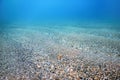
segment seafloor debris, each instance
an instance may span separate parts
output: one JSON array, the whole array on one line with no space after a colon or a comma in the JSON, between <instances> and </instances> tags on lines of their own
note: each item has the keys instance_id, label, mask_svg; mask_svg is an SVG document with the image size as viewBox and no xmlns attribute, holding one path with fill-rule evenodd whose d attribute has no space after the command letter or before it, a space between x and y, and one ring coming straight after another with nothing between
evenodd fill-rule
<instances>
[{"instance_id":1,"label":"seafloor debris","mask_svg":"<svg viewBox=\"0 0 120 80\"><path fill-rule=\"evenodd\" d=\"M57 60L61 60L63 56L62 54L58 54L57 56Z\"/></svg>"},{"instance_id":2,"label":"seafloor debris","mask_svg":"<svg viewBox=\"0 0 120 80\"><path fill-rule=\"evenodd\" d=\"M115 64L111 62L108 62L100 64L88 64L88 62L87 61L79 60L79 58L73 59L75 58L72 58L66 57L66 59L62 59L60 62L59 60L52 62L51 60L47 60L47 59L44 61L38 61L38 63L34 64L33 67L31 66L28 67L28 71L23 70L22 73L18 74L13 74L7 73L6 75L2 75L0 79L3 80L50 80L48 79L55 80L84 80L82 79L87 80L119 80L120 78L120 65ZM63 57L65 56L63 55L62 55ZM56 58L58 58L57 56Z\"/></svg>"},{"instance_id":3,"label":"seafloor debris","mask_svg":"<svg viewBox=\"0 0 120 80\"><path fill-rule=\"evenodd\" d=\"M14 29L10 29L10 31L3 34L0 33L0 62L0 80L119 80L120 78L120 64L119 59L120 49L120 41L116 39L104 38L106 37L99 36L92 34L87 34L90 32L82 30L80 30L75 28L75 32L71 28L69 31L73 31L74 32L68 33L64 33L56 31L51 31L50 29L40 30L42 31L33 30L29 31L31 30ZM49 31L47 35L46 33L47 30ZM81 32L83 33L78 33Z\"/></svg>"}]
</instances>

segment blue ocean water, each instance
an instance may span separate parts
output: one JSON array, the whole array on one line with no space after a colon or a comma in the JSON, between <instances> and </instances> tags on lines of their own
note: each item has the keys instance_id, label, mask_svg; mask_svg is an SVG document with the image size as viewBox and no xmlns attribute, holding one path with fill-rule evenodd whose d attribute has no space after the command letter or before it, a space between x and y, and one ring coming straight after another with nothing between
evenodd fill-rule
<instances>
[{"instance_id":1,"label":"blue ocean water","mask_svg":"<svg viewBox=\"0 0 120 80\"><path fill-rule=\"evenodd\" d=\"M60 21L64 22L69 21L78 21L79 23L82 21L87 22L85 23L92 22L97 23L95 22L112 23L117 24L119 27L120 19L120 1L118 0L112 1L114 0L83 0L85 1L79 0L60 0L61 1L55 0L51 0L53 1L47 0L34 0L36 1L30 0L11 0L13 1L5 0L0 0L0 20L1 24L8 23L17 23L17 22L22 24L23 23L29 24L33 23L45 23L49 21L56 22L60 23Z\"/></svg>"},{"instance_id":2,"label":"blue ocean water","mask_svg":"<svg viewBox=\"0 0 120 80\"><path fill-rule=\"evenodd\" d=\"M70 79L76 80L83 79L87 80L88 79L92 80L97 78L98 79L105 80L103 79L117 80L119 79L120 61L120 0L0 0L0 80L55 80L72 80ZM70 77L72 72L74 74ZM101 77L98 76L99 72ZM101 76L101 73L105 75Z\"/></svg>"}]
</instances>

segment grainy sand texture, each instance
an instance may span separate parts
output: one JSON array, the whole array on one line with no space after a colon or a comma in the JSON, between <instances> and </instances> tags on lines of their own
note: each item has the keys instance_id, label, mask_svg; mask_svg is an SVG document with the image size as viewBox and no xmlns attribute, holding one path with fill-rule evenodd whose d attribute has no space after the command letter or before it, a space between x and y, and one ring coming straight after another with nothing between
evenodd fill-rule
<instances>
[{"instance_id":1,"label":"grainy sand texture","mask_svg":"<svg viewBox=\"0 0 120 80\"><path fill-rule=\"evenodd\" d=\"M36 26L30 26L26 27L17 25L11 25L6 28L2 29L1 27L0 32L0 80L120 80L120 32L118 31L113 30L109 29L81 28L72 26L56 26L52 27Z\"/></svg>"}]
</instances>

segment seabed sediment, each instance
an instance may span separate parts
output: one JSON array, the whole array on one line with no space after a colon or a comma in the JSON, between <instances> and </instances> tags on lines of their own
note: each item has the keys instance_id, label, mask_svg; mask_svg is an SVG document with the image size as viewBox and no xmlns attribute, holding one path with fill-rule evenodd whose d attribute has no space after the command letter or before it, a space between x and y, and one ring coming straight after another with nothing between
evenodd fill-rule
<instances>
[{"instance_id":1,"label":"seabed sediment","mask_svg":"<svg viewBox=\"0 0 120 80\"><path fill-rule=\"evenodd\" d=\"M70 27L54 28L48 27L24 28L7 28L3 30L5 31L0 32L0 80L119 80L120 78L120 32L117 32L113 30L101 29L89 29L74 27L72 27L68 26Z\"/></svg>"}]
</instances>

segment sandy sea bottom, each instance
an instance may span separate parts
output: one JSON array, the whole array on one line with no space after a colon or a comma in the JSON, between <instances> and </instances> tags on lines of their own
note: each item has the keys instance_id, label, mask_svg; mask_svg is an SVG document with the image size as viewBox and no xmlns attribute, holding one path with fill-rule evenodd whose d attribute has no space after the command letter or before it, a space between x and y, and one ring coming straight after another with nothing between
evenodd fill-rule
<instances>
[{"instance_id":1,"label":"sandy sea bottom","mask_svg":"<svg viewBox=\"0 0 120 80\"><path fill-rule=\"evenodd\" d=\"M76 27L72 26L57 26L53 27L35 26L21 26L23 27L16 25L13 26L8 28L0 29L0 80L119 80L120 78L120 32L114 30L108 29L83 28Z\"/></svg>"}]
</instances>

